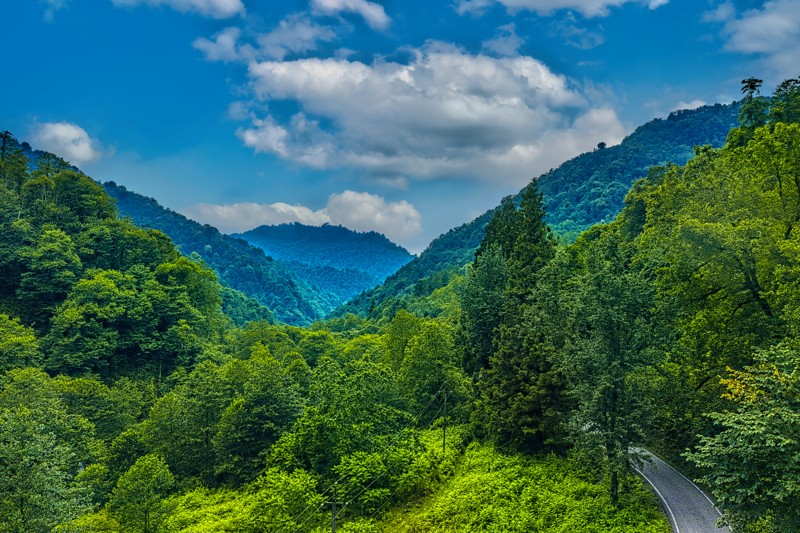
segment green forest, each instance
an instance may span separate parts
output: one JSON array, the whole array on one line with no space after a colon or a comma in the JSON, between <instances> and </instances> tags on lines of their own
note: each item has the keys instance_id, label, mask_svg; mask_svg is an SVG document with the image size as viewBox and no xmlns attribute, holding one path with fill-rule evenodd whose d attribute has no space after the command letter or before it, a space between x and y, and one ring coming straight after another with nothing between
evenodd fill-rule
<instances>
[{"instance_id":1,"label":"green forest","mask_svg":"<svg viewBox=\"0 0 800 533\"><path fill-rule=\"evenodd\" d=\"M185 257L166 234L123 219L103 187L55 156L41 156L31 165L16 139L6 131L0 144L0 533L166 532L327 532L359 532L669 532L669 524L656 499L632 469L642 446L679 465L713 494L735 531L793 532L800 526L800 80L787 80L770 96L761 96L759 79L745 82L738 123L721 147L697 145L687 163L654 166L629 189L619 215L560 242L549 226L544 197L536 180L487 216L477 251L426 290L412 291L380 312L346 313L303 327L283 323L249 297L221 286L214 271L196 253Z\"/></svg>"}]
</instances>

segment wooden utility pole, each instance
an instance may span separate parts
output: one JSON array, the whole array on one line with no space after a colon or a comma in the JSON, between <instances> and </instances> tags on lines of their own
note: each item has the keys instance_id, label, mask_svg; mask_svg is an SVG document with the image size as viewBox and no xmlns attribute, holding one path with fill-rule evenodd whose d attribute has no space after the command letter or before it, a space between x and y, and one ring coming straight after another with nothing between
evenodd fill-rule
<instances>
[{"instance_id":1,"label":"wooden utility pole","mask_svg":"<svg viewBox=\"0 0 800 533\"><path fill-rule=\"evenodd\" d=\"M336 487L334 484L333 492L333 496L332 500L325 503L331 505L332 519L331 525L332 529L332 533L336 533L336 528L337 504L342 503L337 501L337 494Z\"/></svg>"},{"instance_id":2,"label":"wooden utility pole","mask_svg":"<svg viewBox=\"0 0 800 533\"><path fill-rule=\"evenodd\" d=\"M444 394L444 411L443 430L442 451L443 455L445 454L446 444L446 440L447 418L447 393L445 389Z\"/></svg>"}]
</instances>

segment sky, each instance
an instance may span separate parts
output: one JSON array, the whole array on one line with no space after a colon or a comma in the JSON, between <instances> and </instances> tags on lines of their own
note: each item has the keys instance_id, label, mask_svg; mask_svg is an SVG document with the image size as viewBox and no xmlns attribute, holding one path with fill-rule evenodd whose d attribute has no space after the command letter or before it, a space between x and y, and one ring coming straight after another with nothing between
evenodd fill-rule
<instances>
[{"instance_id":1,"label":"sky","mask_svg":"<svg viewBox=\"0 0 800 533\"><path fill-rule=\"evenodd\" d=\"M0 126L36 148L53 151L99 181L113 181L198 221L230 233L282 222L341 225L359 231L377 230L417 254L437 235L475 218L541 174L602 142L615 145L640 124L675 110L738 99L743 77L763 78L765 93L785 78L800 76L800 0L4 0L0 8Z\"/></svg>"}]
</instances>

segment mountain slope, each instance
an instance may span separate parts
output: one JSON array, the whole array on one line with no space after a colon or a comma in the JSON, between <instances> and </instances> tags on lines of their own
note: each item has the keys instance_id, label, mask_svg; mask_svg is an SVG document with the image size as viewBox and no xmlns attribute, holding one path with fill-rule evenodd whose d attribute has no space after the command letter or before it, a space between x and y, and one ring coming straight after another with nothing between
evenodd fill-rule
<instances>
[{"instance_id":1,"label":"mountain slope","mask_svg":"<svg viewBox=\"0 0 800 533\"><path fill-rule=\"evenodd\" d=\"M106 182L104 187L108 194L116 200L121 215L129 217L139 226L157 229L167 234L186 256L195 252L215 271L222 283L244 293L270 308L278 320L292 325L305 325L321 318L335 305L336 298L311 287L283 265L264 254L262 250L250 245L245 241L222 234L212 226L202 225L160 205L153 199L142 196L112 182Z\"/></svg>"},{"instance_id":2,"label":"mountain slope","mask_svg":"<svg viewBox=\"0 0 800 533\"><path fill-rule=\"evenodd\" d=\"M356 232L340 226L325 225L318 227L296 223L273 226L262 226L235 236L241 238L258 247L312 287L333 297L336 305L342 304L353 297L382 283L385 279L411 260L413 256L408 251L392 242L381 234L374 232Z\"/></svg>"},{"instance_id":3,"label":"mountain slope","mask_svg":"<svg viewBox=\"0 0 800 533\"><path fill-rule=\"evenodd\" d=\"M376 278L384 279L395 272L414 257L409 252L377 232L358 232L339 226L326 225L320 226L309 226L298 223L270 226L261 226L243 233L231 235L246 240L252 244L261 248L270 256L277 260L300 262L315 266L328 266L340 269L350 269L365 272Z\"/></svg>"},{"instance_id":4,"label":"mountain slope","mask_svg":"<svg viewBox=\"0 0 800 533\"><path fill-rule=\"evenodd\" d=\"M719 104L671 113L667 119L655 119L639 127L618 145L579 155L538 178L539 189L543 194L549 222L559 237L570 239L595 223L612 219L622 208L625 195L635 180L645 176L651 166L669 163L683 164L692 157L694 146L709 144L715 147L722 146L730 129L737 124L739 103L726 105ZM453 274L470 261L483 236L484 229L493 214L492 209L474 220L437 237L423 253L402 268L382 285L358 297L333 312L333 317L353 313L363 316L391 316L402 300L413 295L426 295L446 284Z\"/></svg>"}]
</instances>

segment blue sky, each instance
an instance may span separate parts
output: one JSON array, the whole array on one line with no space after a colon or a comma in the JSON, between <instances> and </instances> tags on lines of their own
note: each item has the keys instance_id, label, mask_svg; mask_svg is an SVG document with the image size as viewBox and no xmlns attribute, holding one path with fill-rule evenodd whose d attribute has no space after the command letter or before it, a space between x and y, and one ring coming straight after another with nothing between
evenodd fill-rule
<instances>
[{"instance_id":1,"label":"blue sky","mask_svg":"<svg viewBox=\"0 0 800 533\"><path fill-rule=\"evenodd\" d=\"M231 232L287 221L340 224L358 230L377 230L418 253L437 235L482 213L541 173L603 141L614 145L639 124L677 109L737 99L742 77L763 77L766 91L783 79L800 75L800 2L792 0L282 0L8 0L0 9L0 72L0 126L35 146L57 153L100 181L113 180L193 218Z\"/></svg>"}]
</instances>

